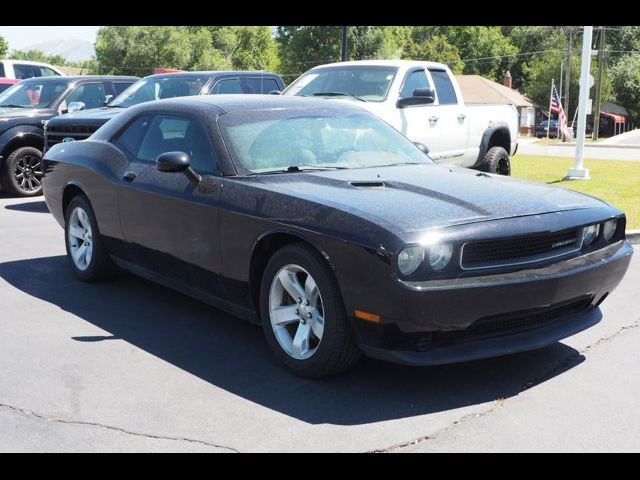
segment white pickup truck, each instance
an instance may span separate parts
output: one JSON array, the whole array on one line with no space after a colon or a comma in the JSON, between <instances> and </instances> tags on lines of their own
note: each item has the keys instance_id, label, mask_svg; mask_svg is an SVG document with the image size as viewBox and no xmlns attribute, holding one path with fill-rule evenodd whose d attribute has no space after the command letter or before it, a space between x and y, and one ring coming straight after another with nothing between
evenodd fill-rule
<instances>
[{"instance_id":1,"label":"white pickup truck","mask_svg":"<svg viewBox=\"0 0 640 480\"><path fill-rule=\"evenodd\" d=\"M283 91L282 95L313 96L360 102L360 106L379 116L413 141L424 146L435 161L506 175L510 175L510 155L514 155L517 149L518 113L514 105L465 105L462 94L454 76L446 65L431 62L398 60L373 60L336 63L316 67L303 74Z\"/></svg>"}]
</instances>

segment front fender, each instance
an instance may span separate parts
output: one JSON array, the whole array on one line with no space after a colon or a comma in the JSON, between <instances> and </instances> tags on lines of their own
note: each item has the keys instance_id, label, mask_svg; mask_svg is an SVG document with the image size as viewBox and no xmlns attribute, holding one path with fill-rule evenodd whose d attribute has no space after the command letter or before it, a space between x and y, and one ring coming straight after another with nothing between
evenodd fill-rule
<instances>
[{"instance_id":1,"label":"front fender","mask_svg":"<svg viewBox=\"0 0 640 480\"><path fill-rule=\"evenodd\" d=\"M509 126L506 122L494 122L487 128L483 134L480 144L478 156L474 165L474 168L480 164L489 149L490 140L496 132L500 132L506 134L508 141L505 143L509 145L506 149L511 155L511 134Z\"/></svg>"},{"instance_id":2,"label":"front fender","mask_svg":"<svg viewBox=\"0 0 640 480\"><path fill-rule=\"evenodd\" d=\"M44 133L42 128L32 125L17 125L7 130L0 135L0 161L4 160L11 152L20 146L33 146L42 150L44 143Z\"/></svg>"}]
</instances>

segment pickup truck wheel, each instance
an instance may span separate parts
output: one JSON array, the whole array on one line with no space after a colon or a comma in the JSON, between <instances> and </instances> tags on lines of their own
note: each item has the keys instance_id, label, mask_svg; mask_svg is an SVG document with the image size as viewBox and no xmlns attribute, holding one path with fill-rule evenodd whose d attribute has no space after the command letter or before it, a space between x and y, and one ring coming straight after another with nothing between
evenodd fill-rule
<instances>
[{"instance_id":1,"label":"pickup truck wheel","mask_svg":"<svg viewBox=\"0 0 640 480\"><path fill-rule=\"evenodd\" d=\"M284 247L276 252L269 261L262 278L261 287L260 309L262 325L269 347L284 367L296 375L307 377L318 377L335 374L347 370L356 364L360 357L360 352L351 335L342 298L335 276L323 258L312 248L303 244L293 244Z\"/></svg>"},{"instance_id":2,"label":"pickup truck wheel","mask_svg":"<svg viewBox=\"0 0 640 480\"><path fill-rule=\"evenodd\" d=\"M510 160L508 152L502 147L495 146L489 149L485 155L484 158L479 167L480 170L490 173L509 176L511 172L510 167Z\"/></svg>"},{"instance_id":3,"label":"pickup truck wheel","mask_svg":"<svg viewBox=\"0 0 640 480\"><path fill-rule=\"evenodd\" d=\"M21 197L28 197L37 196L42 194L42 180L43 176L42 161L42 152L33 147L22 147L17 149L7 156L2 169L2 186L8 194Z\"/></svg>"}]
</instances>

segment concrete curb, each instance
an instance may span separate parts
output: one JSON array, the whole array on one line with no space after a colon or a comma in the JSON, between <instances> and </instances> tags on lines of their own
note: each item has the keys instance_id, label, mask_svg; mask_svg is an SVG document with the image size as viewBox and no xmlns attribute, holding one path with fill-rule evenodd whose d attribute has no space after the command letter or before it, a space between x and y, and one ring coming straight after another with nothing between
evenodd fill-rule
<instances>
[{"instance_id":1,"label":"concrete curb","mask_svg":"<svg viewBox=\"0 0 640 480\"><path fill-rule=\"evenodd\" d=\"M626 233L626 237L628 241L632 244L640 244L640 230L627 230Z\"/></svg>"}]
</instances>

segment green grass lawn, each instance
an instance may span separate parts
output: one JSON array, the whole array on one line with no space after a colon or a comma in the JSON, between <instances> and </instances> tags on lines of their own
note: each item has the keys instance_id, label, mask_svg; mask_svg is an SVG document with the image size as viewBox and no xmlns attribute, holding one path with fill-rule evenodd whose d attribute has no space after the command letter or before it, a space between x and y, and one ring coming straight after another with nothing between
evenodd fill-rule
<instances>
[{"instance_id":1,"label":"green grass lawn","mask_svg":"<svg viewBox=\"0 0 640 480\"><path fill-rule=\"evenodd\" d=\"M512 176L547 183L552 185L571 189L593 195L613 204L624 211L627 216L627 229L640 229L640 162L630 161L602 160L591 160L585 159L585 168L589 169L591 180L584 180L562 181L565 175L574 162L574 158L566 158L524 155L518 154L512 158Z\"/></svg>"}]
</instances>

